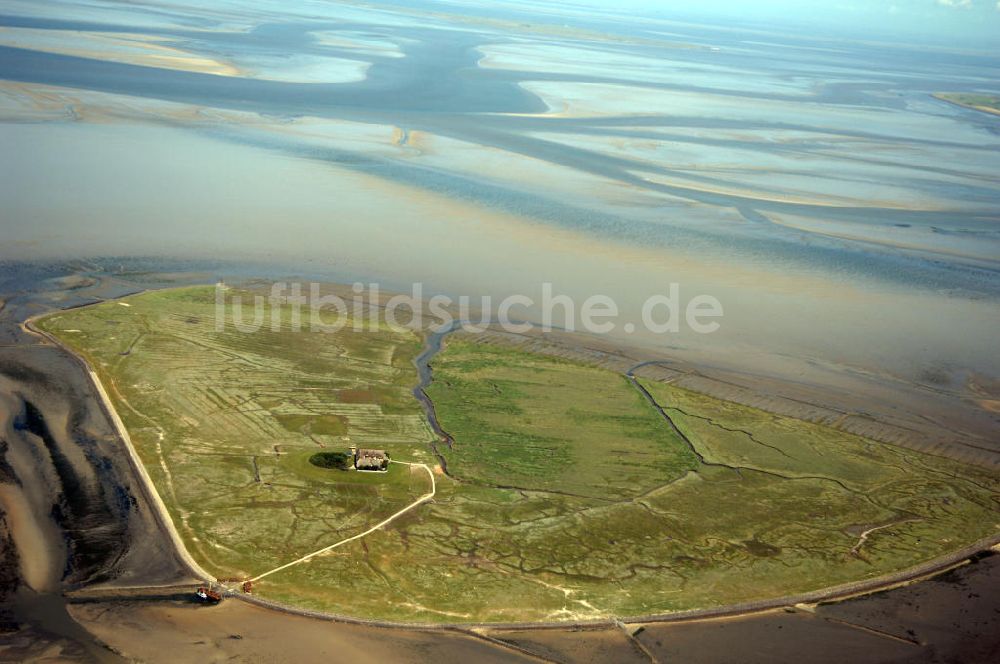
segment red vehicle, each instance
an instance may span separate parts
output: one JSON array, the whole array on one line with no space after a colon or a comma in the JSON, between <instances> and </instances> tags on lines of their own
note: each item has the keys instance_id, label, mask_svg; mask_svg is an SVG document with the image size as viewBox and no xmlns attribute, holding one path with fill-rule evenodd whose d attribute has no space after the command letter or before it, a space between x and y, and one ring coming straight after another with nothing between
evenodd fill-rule
<instances>
[{"instance_id":1,"label":"red vehicle","mask_svg":"<svg viewBox=\"0 0 1000 664\"><path fill-rule=\"evenodd\" d=\"M218 592L209 587L203 587L198 588L196 591L196 596L204 602L213 603L217 603L221 601L222 597L221 593Z\"/></svg>"}]
</instances>

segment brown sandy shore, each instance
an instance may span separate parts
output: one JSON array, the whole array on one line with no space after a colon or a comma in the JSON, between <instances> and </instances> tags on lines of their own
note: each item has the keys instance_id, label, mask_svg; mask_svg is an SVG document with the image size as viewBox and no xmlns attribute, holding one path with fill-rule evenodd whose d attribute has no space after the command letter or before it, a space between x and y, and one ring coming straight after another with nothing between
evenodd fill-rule
<instances>
[{"instance_id":1,"label":"brown sandy shore","mask_svg":"<svg viewBox=\"0 0 1000 664\"><path fill-rule=\"evenodd\" d=\"M207 582L213 579L212 575L203 569L188 552L160 496L139 457L134 447L129 434L95 371L84 359L70 350L53 336L35 326L34 321L39 317L31 317L24 322L24 329L43 338L48 342L59 348L81 365L96 393L103 414L112 425L126 452L130 469L142 488L144 496L151 506L154 519L161 531L169 540L190 576Z\"/></svg>"},{"instance_id":2,"label":"brown sandy shore","mask_svg":"<svg viewBox=\"0 0 1000 664\"><path fill-rule=\"evenodd\" d=\"M684 639L701 632L732 648L704 661L789 661L807 639L878 655L857 661L937 661L940 654L969 646L952 637L963 632L947 626L960 612L982 612L975 625L992 629L980 634L976 645L997 649L1000 599L960 606L954 586L977 588L968 598L996 597L1000 574L996 556L973 565L998 539L984 540L944 558L901 573L795 597L674 614L574 624L415 626L373 622L315 614L244 597L209 608L191 602L193 584L199 573L176 538L154 489L131 455L120 453L128 438L84 361L47 338L7 350L0 358L0 409L0 436L5 451L16 447L18 436L13 422L18 408L38 411L31 433L46 446L52 459L71 454L73 446L100 445L112 472L85 478L94 451L78 454L74 462L37 470L39 483L50 490L29 498L17 515L17 501L1 500L6 513L0 529L0 552L8 560L20 558L22 576L34 575L35 583L2 580L14 598L8 633L0 636L0 661L28 661L34 659L176 661L195 657L253 659L260 661L427 661L653 661L680 656L687 660L704 645L691 640L688 650L674 651ZM66 545L57 542L60 526L44 513L45 502L72 484L92 488L91 507L125 491L131 504L117 532L111 523L96 523L93 530L110 531L122 550L92 552L71 537ZM63 556L72 572L60 580L55 564L47 574L27 570L26 560L46 560L45 552ZM23 462L0 481L24 491L28 471ZM896 590L819 608L803 606L889 589ZM949 610L922 609L910 617L914 596ZM889 596L892 611L877 613L889 628L869 617L873 606L885 607ZM551 352L592 353L561 341ZM33 521L50 536L28 533L21 524ZM755 652L770 653L766 660L746 656L747 642ZM934 638L921 636L911 625L923 625ZM35 600L58 597L57 606ZM40 620L22 620L41 610ZM787 629L777 641L773 629ZM109 522L117 515L108 509Z\"/></svg>"}]
</instances>

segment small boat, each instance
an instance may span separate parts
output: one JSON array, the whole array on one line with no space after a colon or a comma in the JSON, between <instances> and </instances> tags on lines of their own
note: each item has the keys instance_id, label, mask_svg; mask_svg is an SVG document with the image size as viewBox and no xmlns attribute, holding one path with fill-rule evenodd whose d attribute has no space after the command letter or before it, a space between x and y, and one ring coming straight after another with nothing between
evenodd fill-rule
<instances>
[{"instance_id":1,"label":"small boat","mask_svg":"<svg viewBox=\"0 0 1000 664\"><path fill-rule=\"evenodd\" d=\"M201 601L212 603L217 603L221 601L222 597L221 593L218 592L209 587L199 587L196 591L196 595Z\"/></svg>"}]
</instances>

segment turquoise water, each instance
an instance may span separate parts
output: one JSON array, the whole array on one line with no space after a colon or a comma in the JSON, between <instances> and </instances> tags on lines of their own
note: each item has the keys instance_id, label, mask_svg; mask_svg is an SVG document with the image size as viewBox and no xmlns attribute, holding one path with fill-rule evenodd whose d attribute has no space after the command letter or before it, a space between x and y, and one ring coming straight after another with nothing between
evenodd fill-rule
<instances>
[{"instance_id":1,"label":"turquoise water","mask_svg":"<svg viewBox=\"0 0 1000 664\"><path fill-rule=\"evenodd\" d=\"M166 1L143 6L62 2L36 6L12 2L0 15L0 189L0 259L115 256L220 259L402 286L421 280L430 292L482 294L536 293L544 280L570 295L610 294L633 319L646 298L677 281L689 294L710 293L722 301L727 315L719 335L628 338L727 363L770 367L790 375L817 375L833 370L912 382L943 371L961 394L964 375L1000 376L995 330L1000 326L1000 119L934 100L933 91L997 90L1000 59L990 54L855 42L818 42L786 35L622 19L610 25L587 19L569 26L553 15L454 15L413 6L375 10L328 3L187 6ZM363 63L364 81L323 82L324 57L334 80L343 61Z\"/></svg>"}]
</instances>

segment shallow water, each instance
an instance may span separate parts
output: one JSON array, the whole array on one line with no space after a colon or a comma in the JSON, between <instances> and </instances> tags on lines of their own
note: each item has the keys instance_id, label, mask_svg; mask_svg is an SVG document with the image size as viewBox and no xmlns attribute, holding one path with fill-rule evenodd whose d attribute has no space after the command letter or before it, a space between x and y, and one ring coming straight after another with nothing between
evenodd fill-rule
<instances>
[{"instance_id":1,"label":"shallow water","mask_svg":"<svg viewBox=\"0 0 1000 664\"><path fill-rule=\"evenodd\" d=\"M262 275L309 273L335 280L373 280L403 291L416 280L430 293L504 296L519 291L537 299L542 281L579 299L598 292L613 296L625 320L638 320L643 301L677 281L688 298L705 292L719 298L727 315L716 335L611 332L624 342L690 353L692 358L820 382L851 375L926 385L925 377L946 375L945 389L968 397L965 375L1000 376L995 337L1000 289L1000 120L933 100L929 92L995 86L1000 60L991 54L927 51L904 46L835 42L659 22L580 19L570 29L555 19L482 8L461 16L416 7L376 10L337 5L258 5L249 13L224 3L197 10L165 2L138 9L67 2L42 10L15 3L0 23L11 28L142 34L189 56L232 65L241 73L223 76L171 68L154 61L125 63L27 48L0 47L0 149L13 156L0 166L0 194L5 202L0 259L134 255L255 263ZM344 83L271 81L323 56L365 64L366 80Z\"/></svg>"}]
</instances>

